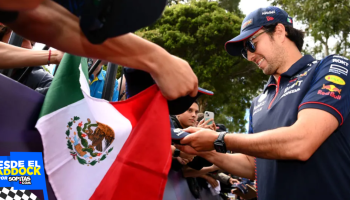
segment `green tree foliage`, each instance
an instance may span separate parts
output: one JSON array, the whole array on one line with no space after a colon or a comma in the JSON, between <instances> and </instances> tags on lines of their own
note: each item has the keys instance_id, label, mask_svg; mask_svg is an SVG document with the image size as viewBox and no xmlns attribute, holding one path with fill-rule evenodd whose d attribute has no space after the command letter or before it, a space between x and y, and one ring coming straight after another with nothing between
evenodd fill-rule
<instances>
[{"instance_id":1,"label":"green tree foliage","mask_svg":"<svg viewBox=\"0 0 350 200\"><path fill-rule=\"evenodd\" d=\"M140 30L136 34L153 42L163 47L172 54L187 60L198 77L199 81L199 86L215 92L214 96L208 96L204 95L200 100L200 111L209 110L215 112L216 123L223 123L232 131L245 131L245 123L244 116L247 108L249 108L252 99L262 87L262 83L267 77L262 74L254 64L245 60L240 56L236 57L231 56L224 50L224 43L239 34L242 19L234 14L226 11L218 5L218 2L198 1L193 1L187 4L174 4L166 8L162 17L153 25Z\"/></svg>"},{"instance_id":2,"label":"green tree foliage","mask_svg":"<svg viewBox=\"0 0 350 200\"><path fill-rule=\"evenodd\" d=\"M293 17L307 25L306 32L313 37L315 41L319 41L322 45L324 50L324 56L329 55L333 47L335 52L340 54L344 56L349 56L349 52L350 44L347 40L349 39L350 33L350 25L349 21L350 15L350 0L273 0L272 5L279 5L289 13ZM338 42L333 46L329 47L328 41L331 37L335 37ZM313 52L317 53L323 49L316 46Z\"/></svg>"},{"instance_id":3,"label":"green tree foliage","mask_svg":"<svg viewBox=\"0 0 350 200\"><path fill-rule=\"evenodd\" d=\"M239 8L239 6L240 0L219 0L218 2L220 7L221 7L230 12L232 12L236 14L238 16L243 17L243 14Z\"/></svg>"}]
</instances>

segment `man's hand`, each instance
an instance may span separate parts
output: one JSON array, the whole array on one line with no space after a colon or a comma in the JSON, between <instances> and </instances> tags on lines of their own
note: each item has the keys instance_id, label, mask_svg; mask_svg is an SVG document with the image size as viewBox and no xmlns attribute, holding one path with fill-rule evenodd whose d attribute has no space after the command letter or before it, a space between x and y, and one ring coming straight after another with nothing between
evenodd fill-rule
<instances>
[{"instance_id":1,"label":"man's hand","mask_svg":"<svg viewBox=\"0 0 350 200\"><path fill-rule=\"evenodd\" d=\"M215 188L220 184L215 179L209 176L205 175L202 177L213 187L211 188Z\"/></svg>"},{"instance_id":2,"label":"man's hand","mask_svg":"<svg viewBox=\"0 0 350 200\"><path fill-rule=\"evenodd\" d=\"M210 167L212 171L213 172L221 169L215 165L213 165L211 166Z\"/></svg>"},{"instance_id":3,"label":"man's hand","mask_svg":"<svg viewBox=\"0 0 350 200\"><path fill-rule=\"evenodd\" d=\"M169 55L163 55L159 56L157 61L159 61L154 68L153 73L151 70L150 74L160 89L164 97L169 100L173 100L183 96L189 95L193 97L197 96L198 88L198 80L196 76L190 66L186 61L175 56L173 56L167 53Z\"/></svg>"},{"instance_id":4,"label":"man's hand","mask_svg":"<svg viewBox=\"0 0 350 200\"><path fill-rule=\"evenodd\" d=\"M180 151L180 156L178 156L189 161L190 163L192 161L195 155L188 154L182 151Z\"/></svg>"},{"instance_id":5,"label":"man's hand","mask_svg":"<svg viewBox=\"0 0 350 200\"><path fill-rule=\"evenodd\" d=\"M193 127L188 128L183 130L189 133L193 133L184 138L180 141L182 145L183 144L190 145L195 150L199 152L200 151L209 151L214 149L214 142L218 137L219 134L216 131L205 129ZM192 151L190 149L186 148L185 152L186 152L186 150ZM191 152L194 153L196 152Z\"/></svg>"},{"instance_id":6,"label":"man's hand","mask_svg":"<svg viewBox=\"0 0 350 200\"><path fill-rule=\"evenodd\" d=\"M206 121L203 121L206 119L202 119L198 124L197 127L200 128L210 129L215 131L216 130L216 126L214 120L215 119L210 119ZM214 122L210 125L208 125L209 122L213 121L211 122Z\"/></svg>"},{"instance_id":7,"label":"man's hand","mask_svg":"<svg viewBox=\"0 0 350 200\"><path fill-rule=\"evenodd\" d=\"M189 162L189 160L181 158L182 157L176 157L177 160L183 165L187 165Z\"/></svg>"},{"instance_id":8,"label":"man's hand","mask_svg":"<svg viewBox=\"0 0 350 200\"><path fill-rule=\"evenodd\" d=\"M234 183L238 183L240 182L236 179L230 178L229 181L229 182L232 186Z\"/></svg>"},{"instance_id":9,"label":"man's hand","mask_svg":"<svg viewBox=\"0 0 350 200\"><path fill-rule=\"evenodd\" d=\"M59 64L61 61L64 54L64 52L57 50L52 50L52 51L51 55L52 53L51 63L54 64Z\"/></svg>"}]
</instances>

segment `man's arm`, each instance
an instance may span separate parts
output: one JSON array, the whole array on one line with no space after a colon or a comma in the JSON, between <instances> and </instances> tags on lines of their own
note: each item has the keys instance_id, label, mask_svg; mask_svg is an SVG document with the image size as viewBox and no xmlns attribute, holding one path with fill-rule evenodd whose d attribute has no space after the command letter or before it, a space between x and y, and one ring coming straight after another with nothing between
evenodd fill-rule
<instances>
[{"instance_id":1,"label":"man's arm","mask_svg":"<svg viewBox=\"0 0 350 200\"><path fill-rule=\"evenodd\" d=\"M24 37L35 41L44 43L61 51L85 57L102 59L114 63L142 70L150 73L164 95L168 99L174 99L189 94L194 97L197 94L198 82L197 78L187 62L177 57L173 56L159 46L155 44L130 33L121 36L108 39L103 43L99 45L94 45L89 42L82 32L79 25L79 19L63 7L51 0L46 0L35 9L20 12L18 18L13 22L6 24L13 30ZM177 86L181 84L182 88Z\"/></svg>"},{"instance_id":2,"label":"man's arm","mask_svg":"<svg viewBox=\"0 0 350 200\"><path fill-rule=\"evenodd\" d=\"M207 173L212 172L217 170L219 169L215 166L211 166L209 167L204 167L200 170L196 170L189 167L185 167L183 170L183 176L186 177L198 177L202 175L209 174Z\"/></svg>"},{"instance_id":3,"label":"man's arm","mask_svg":"<svg viewBox=\"0 0 350 200\"><path fill-rule=\"evenodd\" d=\"M227 134L225 137L225 141L227 149L237 152L246 154L255 157L270 159L289 159L305 161L309 159L312 155L319 147L335 130L339 124L337 119L331 114L325 111L317 109L304 109L299 112L297 121L292 126L275 129L253 134ZM218 135L216 132L205 130L199 130L199 131L184 138L181 142L183 144L188 144L198 151L213 150L213 142L217 139ZM197 130L193 129L184 129L188 132L194 132Z\"/></svg>"},{"instance_id":4,"label":"man's arm","mask_svg":"<svg viewBox=\"0 0 350 200\"><path fill-rule=\"evenodd\" d=\"M0 68L18 68L32 66L46 65L48 63L49 51L37 50L31 50L22 48L7 44L7 43L0 42ZM52 50L51 53L50 63L53 64L59 64L60 61L63 55L63 53L59 51Z\"/></svg>"},{"instance_id":5,"label":"man's arm","mask_svg":"<svg viewBox=\"0 0 350 200\"><path fill-rule=\"evenodd\" d=\"M0 9L3 10L13 11L26 10L30 10L35 8L44 0L29 0L31 1L25 0L0 0Z\"/></svg>"},{"instance_id":6,"label":"man's arm","mask_svg":"<svg viewBox=\"0 0 350 200\"><path fill-rule=\"evenodd\" d=\"M187 146L181 145L176 145L177 148L186 153L200 156L204 158L208 161L212 163L222 170L236 176L247 178L252 180L255 179L255 170L254 157L249 156L242 154L230 154L218 153L214 151L198 152L195 150L190 146L186 145Z\"/></svg>"}]
</instances>

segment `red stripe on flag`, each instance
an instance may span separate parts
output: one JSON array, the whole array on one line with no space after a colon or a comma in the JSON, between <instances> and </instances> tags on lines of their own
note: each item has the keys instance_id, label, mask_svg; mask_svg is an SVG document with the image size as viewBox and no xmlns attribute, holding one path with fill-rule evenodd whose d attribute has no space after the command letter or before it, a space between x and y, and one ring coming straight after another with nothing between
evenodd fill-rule
<instances>
[{"instance_id":1,"label":"red stripe on flag","mask_svg":"<svg viewBox=\"0 0 350 200\"><path fill-rule=\"evenodd\" d=\"M167 175L169 171L171 163L171 152L170 147L171 143L170 132L170 125L167 101L162 95L157 86L153 86L124 102L112 104L120 113L131 121L133 128L131 133L117 157L115 161L90 199L96 200L105 199L103 200L116 199L136 199L159 200L163 199L163 194L167 180Z\"/></svg>"}]
</instances>

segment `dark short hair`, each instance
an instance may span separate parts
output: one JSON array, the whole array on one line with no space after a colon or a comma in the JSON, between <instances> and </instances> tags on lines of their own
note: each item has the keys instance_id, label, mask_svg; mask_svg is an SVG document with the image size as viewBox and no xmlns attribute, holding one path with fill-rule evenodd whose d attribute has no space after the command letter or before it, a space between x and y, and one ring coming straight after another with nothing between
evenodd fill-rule
<instances>
[{"instance_id":1,"label":"dark short hair","mask_svg":"<svg viewBox=\"0 0 350 200\"><path fill-rule=\"evenodd\" d=\"M303 32L300 30L296 29L289 25L284 25L287 33L287 38L293 42L301 53L302 49L304 41L304 32ZM272 39L272 35L275 31L275 29L277 25L277 23L274 24L265 26L264 25L264 29L271 37Z\"/></svg>"}]
</instances>

